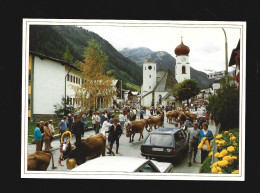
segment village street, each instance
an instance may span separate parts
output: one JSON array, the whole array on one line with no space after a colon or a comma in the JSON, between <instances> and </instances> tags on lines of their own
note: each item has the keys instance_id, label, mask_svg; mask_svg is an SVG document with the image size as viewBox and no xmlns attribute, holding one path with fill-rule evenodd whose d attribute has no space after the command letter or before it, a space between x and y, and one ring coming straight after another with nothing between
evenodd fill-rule
<instances>
[{"instance_id":1,"label":"village street","mask_svg":"<svg viewBox=\"0 0 260 193\"><path fill-rule=\"evenodd\" d=\"M143 139L142 138L139 142L138 140L140 135L136 133L133 143L129 143L129 138L124 135L126 134L122 134L120 141L119 153L114 155L119 156L127 156L132 157L145 158L141 155L140 146L142 143ZM187 154L184 156L182 161L178 164L173 164L174 168L174 173L199 173L200 165L201 167L200 160L200 151L199 149L196 158L197 163L192 163L192 167L188 167L188 158ZM53 170L51 169L51 165L52 167L51 161L47 171L69 171L70 170L66 168L66 161L62 161L63 166L58 166L58 159L60 154L59 150L59 146L60 144L58 139L52 141L52 146L54 147L52 151L54 158L54 165L58 168ZM27 153L29 154L35 152L35 149L36 145L34 144L28 144L27 147ZM93 130L85 132L83 139L95 134ZM173 124L171 124L167 123L167 120L165 116L165 120L164 125L165 127L174 128ZM213 133L214 136L216 130L215 126L209 125L209 128ZM146 137L148 132L144 129L143 136L144 134L144 138ZM75 141L75 136L73 136L72 141L72 145ZM115 145L114 143L113 150L114 152L115 150ZM148 115L145 115L144 118L148 118ZM107 153L106 156L110 156ZM139 118L138 116L137 121Z\"/></svg>"}]
</instances>

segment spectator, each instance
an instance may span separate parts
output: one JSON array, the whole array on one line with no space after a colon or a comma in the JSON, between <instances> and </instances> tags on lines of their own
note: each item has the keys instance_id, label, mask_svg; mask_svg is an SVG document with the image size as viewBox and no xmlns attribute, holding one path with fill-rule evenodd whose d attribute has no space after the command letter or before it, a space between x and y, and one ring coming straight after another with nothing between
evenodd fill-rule
<instances>
[{"instance_id":1,"label":"spectator","mask_svg":"<svg viewBox=\"0 0 260 193\"><path fill-rule=\"evenodd\" d=\"M77 142L81 140L81 137L85 136L84 135L84 124L81 120L80 116L75 116L75 121L73 125L72 126L72 133L75 135L76 141Z\"/></svg>"},{"instance_id":2,"label":"spectator","mask_svg":"<svg viewBox=\"0 0 260 193\"><path fill-rule=\"evenodd\" d=\"M140 119L144 119L144 110L142 108L140 111Z\"/></svg>"},{"instance_id":3,"label":"spectator","mask_svg":"<svg viewBox=\"0 0 260 193\"><path fill-rule=\"evenodd\" d=\"M45 151L49 151L50 149L50 141L51 135L52 135L50 130L48 126L49 124L49 123L47 120L44 124L44 135L43 139L45 143Z\"/></svg>"},{"instance_id":4,"label":"spectator","mask_svg":"<svg viewBox=\"0 0 260 193\"><path fill-rule=\"evenodd\" d=\"M103 125L103 121L104 122L106 117L105 116L105 111L103 111L101 117L101 126Z\"/></svg>"},{"instance_id":5,"label":"spectator","mask_svg":"<svg viewBox=\"0 0 260 193\"><path fill-rule=\"evenodd\" d=\"M179 126L179 124L177 122L174 124L175 128L176 129L180 129Z\"/></svg>"},{"instance_id":6,"label":"spectator","mask_svg":"<svg viewBox=\"0 0 260 193\"><path fill-rule=\"evenodd\" d=\"M112 148L115 141L116 143L116 154L118 154L119 144L119 140L122 133L122 130L120 125L116 123L119 121L116 119L114 119L114 123L113 124L110 128L108 132L107 130L106 133L109 133L110 141L110 151L106 153L111 154Z\"/></svg>"},{"instance_id":7,"label":"spectator","mask_svg":"<svg viewBox=\"0 0 260 193\"><path fill-rule=\"evenodd\" d=\"M72 124L73 122L73 118L72 111L69 111L69 113L67 117L68 117L68 123L69 131L71 131Z\"/></svg>"},{"instance_id":8,"label":"spectator","mask_svg":"<svg viewBox=\"0 0 260 193\"><path fill-rule=\"evenodd\" d=\"M51 120L49 120L49 125L48 126L51 132L50 145L50 149L54 148L51 146L51 142L52 142L55 131L55 129L53 125L53 121Z\"/></svg>"},{"instance_id":9,"label":"spectator","mask_svg":"<svg viewBox=\"0 0 260 193\"><path fill-rule=\"evenodd\" d=\"M207 123L209 124L209 120L210 116L209 112L207 111L205 115Z\"/></svg>"},{"instance_id":10,"label":"spectator","mask_svg":"<svg viewBox=\"0 0 260 193\"><path fill-rule=\"evenodd\" d=\"M196 163L196 160L195 160L197 152L198 147L199 137L200 130L198 128L198 124L196 121L193 125L193 129L188 132L188 135L186 140L186 144L190 145L189 146L188 155L189 153L189 161L188 165L189 167L191 166L192 152L194 152L193 163Z\"/></svg>"},{"instance_id":11,"label":"spectator","mask_svg":"<svg viewBox=\"0 0 260 193\"><path fill-rule=\"evenodd\" d=\"M42 151L43 143L44 129L44 121L40 121L40 129L42 136L41 147L40 151Z\"/></svg>"},{"instance_id":12,"label":"spectator","mask_svg":"<svg viewBox=\"0 0 260 193\"><path fill-rule=\"evenodd\" d=\"M135 108L133 108L133 121L135 121L136 120L137 112Z\"/></svg>"},{"instance_id":13,"label":"spectator","mask_svg":"<svg viewBox=\"0 0 260 193\"><path fill-rule=\"evenodd\" d=\"M60 134L60 141L61 139L62 134L66 131L67 127L67 122L66 124L67 116L63 116L63 119L59 122L58 126Z\"/></svg>"},{"instance_id":14,"label":"spectator","mask_svg":"<svg viewBox=\"0 0 260 193\"><path fill-rule=\"evenodd\" d=\"M203 129L200 131L199 138L199 143L201 142L202 138L206 137L206 138L209 142L210 145L210 141L214 138L213 135L212 131L210 130L208 130L208 123L206 122L205 121L202 125ZM205 159L208 155L208 151L207 150L203 150L203 147L201 150L201 165Z\"/></svg>"},{"instance_id":15,"label":"spectator","mask_svg":"<svg viewBox=\"0 0 260 193\"><path fill-rule=\"evenodd\" d=\"M81 121L84 125L84 129L87 128L88 129L89 122L87 121L87 117L86 113L83 113L82 118L81 116Z\"/></svg>"},{"instance_id":16,"label":"spectator","mask_svg":"<svg viewBox=\"0 0 260 193\"><path fill-rule=\"evenodd\" d=\"M184 129L185 131L189 128L187 127L193 127L193 126L192 122L191 122L189 117L187 117L186 121L184 123Z\"/></svg>"},{"instance_id":17,"label":"spectator","mask_svg":"<svg viewBox=\"0 0 260 193\"><path fill-rule=\"evenodd\" d=\"M41 127L40 123L37 123L36 127L34 131L34 140L36 144L36 151L41 151L42 136L42 134L40 128Z\"/></svg>"},{"instance_id":18,"label":"spectator","mask_svg":"<svg viewBox=\"0 0 260 193\"><path fill-rule=\"evenodd\" d=\"M110 124L113 124L114 122L114 115L111 115L111 117L109 121Z\"/></svg>"},{"instance_id":19,"label":"spectator","mask_svg":"<svg viewBox=\"0 0 260 193\"><path fill-rule=\"evenodd\" d=\"M99 132L100 134L101 132L104 136L107 130L108 131L110 126L111 126L113 125L109 123L109 119L107 117L103 123L102 127ZM108 142L110 142L110 140L108 137Z\"/></svg>"},{"instance_id":20,"label":"spectator","mask_svg":"<svg viewBox=\"0 0 260 193\"><path fill-rule=\"evenodd\" d=\"M111 112L108 110L107 116L110 121L111 118Z\"/></svg>"},{"instance_id":21,"label":"spectator","mask_svg":"<svg viewBox=\"0 0 260 193\"><path fill-rule=\"evenodd\" d=\"M92 117L92 123L93 129L96 133L96 113L94 111Z\"/></svg>"},{"instance_id":22,"label":"spectator","mask_svg":"<svg viewBox=\"0 0 260 193\"><path fill-rule=\"evenodd\" d=\"M128 119L127 118L128 112L126 107L123 114L124 114L124 118L126 122Z\"/></svg>"},{"instance_id":23,"label":"spectator","mask_svg":"<svg viewBox=\"0 0 260 193\"><path fill-rule=\"evenodd\" d=\"M99 115L99 112L96 112L96 120L95 118L96 122L96 126L95 133L98 134L99 132L100 127L100 123L101 119Z\"/></svg>"},{"instance_id":24,"label":"spectator","mask_svg":"<svg viewBox=\"0 0 260 193\"><path fill-rule=\"evenodd\" d=\"M123 133L123 132L125 120L123 113L124 112L120 112L119 119L120 124L122 131L122 135Z\"/></svg>"}]
</instances>

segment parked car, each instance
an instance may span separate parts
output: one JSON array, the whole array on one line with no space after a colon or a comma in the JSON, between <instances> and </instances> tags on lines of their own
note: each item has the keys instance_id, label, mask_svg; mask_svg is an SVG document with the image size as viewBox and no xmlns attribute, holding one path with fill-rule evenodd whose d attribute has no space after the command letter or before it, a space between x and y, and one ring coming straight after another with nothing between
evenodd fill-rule
<instances>
[{"instance_id":1,"label":"parked car","mask_svg":"<svg viewBox=\"0 0 260 193\"><path fill-rule=\"evenodd\" d=\"M149 160L142 158L129 157L121 156L103 156L88 161L82 164L71 170L73 172L126 172L153 172L168 173L172 173L173 171L173 167L171 163L158 162L153 160Z\"/></svg>"},{"instance_id":2,"label":"parked car","mask_svg":"<svg viewBox=\"0 0 260 193\"><path fill-rule=\"evenodd\" d=\"M141 155L147 158L155 158L157 159L162 158L166 158L172 160L170 161L175 161L179 162L181 161L183 156L188 150L188 146L186 143L187 134L186 133L183 129L175 128L159 128L149 133L148 136L144 139L142 144L140 148L141 150Z\"/></svg>"}]
</instances>

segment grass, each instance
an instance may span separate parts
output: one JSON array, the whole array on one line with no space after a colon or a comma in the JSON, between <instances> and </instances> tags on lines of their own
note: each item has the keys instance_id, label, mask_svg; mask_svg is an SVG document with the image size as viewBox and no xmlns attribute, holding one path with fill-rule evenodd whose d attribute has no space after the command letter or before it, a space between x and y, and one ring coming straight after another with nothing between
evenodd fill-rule
<instances>
[{"instance_id":1,"label":"grass","mask_svg":"<svg viewBox=\"0 0 260 193\"><path fill-rule=\"evenodd\" d=\"M199 171L199 173L211 173L211 167L210 169L211 163L211 161L212 157L207 157L204 161L202 166L201 167Z\"/></svg>"}]
</instances>

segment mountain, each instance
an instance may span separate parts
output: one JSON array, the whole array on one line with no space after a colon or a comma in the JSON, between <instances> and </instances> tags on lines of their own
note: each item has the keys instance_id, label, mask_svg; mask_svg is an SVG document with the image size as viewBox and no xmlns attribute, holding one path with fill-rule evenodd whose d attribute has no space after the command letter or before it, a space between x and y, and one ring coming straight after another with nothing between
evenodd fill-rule
<instances>
[{"instance_id":1,"label":"mountain","mask_svg":"<svg viewBox=\"0 0 260 193\"><path fill-rule=\"evenodd\" d=\"M148 48L142 47L138 47L140 48L128 49L130 48L125 48L120 51L120 53L134 62L140 66L142 66L145 61L150 57L151 60L155 62L158 70L161 69L167 70L170 69L173 74L175 74L175 70L176 60L173 56L168 53L164 51L158 51L154 52ZM191 78L197 80L199 85L201 89L207 88L210 86L210 82L206 73L196 70L195 69L191 67L190 72L191 70Z\"/></svg>"},{"instance_id":2,"label":"mountain","mask_svg":"<svg viewBox=\"0 0 260 193\"><path fill-rule=\"evenodd\" d=\"M100 46L102 50L108 57L108 63L105 70L114 70L112 76L119 80L123 80L123 88L128 89L128 85L135 85L140 86L142 83L142 68L138 65L120 53L107 41L95 33L87 30L80 27L63 25L31 25L30 28L29 46L30 50L35 52L59 59L63 59L63 56L66 50L66 47L68 44L70 52L73 57L74 61L82 61L83 57L84 49L88 46L88 42L92 39L96 40Z\"/></svg>"}]
</instances>

